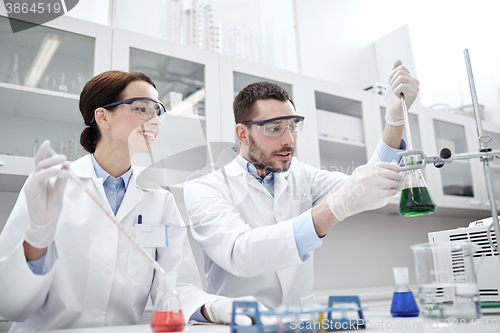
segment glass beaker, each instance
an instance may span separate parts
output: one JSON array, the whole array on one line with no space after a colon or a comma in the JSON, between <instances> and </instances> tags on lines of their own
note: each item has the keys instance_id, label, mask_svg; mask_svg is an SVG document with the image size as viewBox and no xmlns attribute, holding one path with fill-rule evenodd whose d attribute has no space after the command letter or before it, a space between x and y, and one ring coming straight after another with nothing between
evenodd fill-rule
<instances>
[{"instance_id":1,"label":"glass beaker","mask_svg":"<svg viewBox=\"0 0 500 333\"><path fill-rule=\"evenodd\" d=\"M408 271L408 267L394 267L393 270L396 285L393 296L391 307L391 315L396 318L409 317L417 317L420 312L413 295L409 287Z\"/></svg>"},{"instance_id":2,"label":"glass beaker","mask_svg":"<svg viewBox=\"0 0 500 333\"><path fill-rule=\"evenodd\" d=\"M66 84L66 78L65 73L61 73L60 75L59 90L59 91L64 92L68 92L68 88Z\"/></svg>"},{"instance_id":3,"label":"glass beaker","mask_svg":"<svg viewBox=\"0 0 500 333\"><path fill-rule=\"evenodd\" d=\"M408 217L422 216L433 213L436 209L436 206L431 197L424 179L420 170L410 170L404 171L402 188L400 201L398 209L399 214ZM413 156L405 156L404 165L414 165Z\"/></svg>"},{"instance_id":4,"label":"glass beaker","mask_svg":"<svg viewBox=\"0 0 500 333\"><path fill-rule=\"evenodd\" d=\"M180 303L176 290L176 285L177 275L174 273L170 273L162 274L157 272L157 277L159 280L159 284L155 300L154 309L151 325L153 332L178 332L182 331L185 325Z\"/></svg>"},{"instance_id":5,"label":"glass beaker","mask_svg":"<svg viewBox=\"0 0 500 333\"><path fill-rule=\"evenodd\" d=\"M479 293L474 263L474 254L480 246L464 241L452 241L445 243L424 243L411 246L414 256L418 287L418 297L422 316L431 319L441 320L448 319L469 320L478 319L480 315Z\"/></svg>"},{"instance_id":6,"label":"glass beaker","mask_svg":"<svg viewBox=\"0 0 500 333\"><path fill-rule=\"evenodd\" d=\"M19 85L23 84L22 83L21 71L20 62L20 55L16 53L15 53L11 55L11 63L10 65L7 73L4 80L7 83Z\"/></svg>"}]
</instances>

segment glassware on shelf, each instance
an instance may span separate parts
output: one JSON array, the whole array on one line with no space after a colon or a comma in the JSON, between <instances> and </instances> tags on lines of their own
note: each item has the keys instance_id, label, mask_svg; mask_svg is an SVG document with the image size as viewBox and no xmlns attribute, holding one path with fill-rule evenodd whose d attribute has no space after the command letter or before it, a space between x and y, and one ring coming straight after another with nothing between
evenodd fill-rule
<instances>
[{"instance_id":1,"label":"glassware on shelf","mask_svg":"<svg viewBox=\"0 0 500 333\"><path fill-rule=\"evenodd\" d=\"M45 75L41 81L40 84L40 88L47 90L56 90L56 80L52 77L48 75Z\"/></svg>"},{"instance_id":2,"label":"glassware on shelf","mask_svg":"<svg viewBox=\"0 0 500 333\"><path fill-rule=\"evenodd\" d=\"M75 93L80 94L83 89L83 88L85 85L86 84L84 75L81 73L77 73L77 75L75 85Z\"/></svg>"},{"instance_id":3,"label":"glassware on shelf","mask_svg":"<svg viewBox=\"0 0 500 333\"><path fill-rule=\"evenodd\" d=\"M396 286L394 292L391 307L391 315L396 318L407 317L417 317L420 312L413 295L409 287L408 272L408 267L394 267L393 270L395 281Z\"/></svg>"},{"instance_id":4,"label":"glassware on shelf","mask_svg":"<svg viewBox=\"0 0 500 333\"><path fill-rule=\"evenodd\" d=\"M420 170L411 170L405 171L403 177L403 183L400 201L398 211L402 216L411 217L421 216L433 213L436 209L436 206L431 197L424 179ZM413 156L405 156L405 165L414 165Z\"/></svg>"},{"instance_id":5,"label":"glassware on shelf","mask_svg":"<svg viewBox=\"0 0 500 333\"><path fill-rule=\"evenodd\" d=\"M176 290L176 285L177 275L174 273L169 273L163 274L156 272L156 276L159 280L159 283L154 306L154 310L151 325L153 332L178 332L182 331L185 325L180 303Z\"/></svg>"},{"instance_id":6,"label":"glassware on shelf","mask_svg":"<svg viewBox=\"0 0 500 333\"><path fill-rule=\"evenodd\" d=\"M5 77L4 81L7 83L13 84L20 85L22 84L22 80L20 58L20 54L15 53L11 55L11 63Z\"/></svg>"},{"instance_id":7,"label":"glassware on shelf","mask_svg":"<svg viewBox=\"0 0 500 333\"><path fill-rule=\"evenodd\" d=\"M58 89L61 92L68 92L68 88L66 84L66 77L65 73L61 73L60 75L60 79Z\"/></svg>"}]
</instances>

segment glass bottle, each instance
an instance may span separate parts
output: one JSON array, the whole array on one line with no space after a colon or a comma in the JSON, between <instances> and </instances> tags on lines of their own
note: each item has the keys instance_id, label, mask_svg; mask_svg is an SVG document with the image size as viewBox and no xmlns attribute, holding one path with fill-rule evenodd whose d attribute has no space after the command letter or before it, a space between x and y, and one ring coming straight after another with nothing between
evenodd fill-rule
<instances>
[{"instance_id":1,"label":"glass bottle","mask_svg":"<svg viewBox=\"0 0 500 333\"><path fill-rule=\"evenodd\" d=\"M85 79L82 73L77 73L77 77L75 87L75 93L80 94L84 87L86 82L85 83Z\"/></svg>"},{"instance_id":2,"label":"glass bottle","mask_svg":"<svg viewBox=\"0 0 500 333\"><path fill-rule=\"evenodd\" d=\"M7 73L4 80L7 83L19 85L21 85L22 78L21 77L20 58L20 54L15 53L11 55L11 63L10 65Z\"/></svg>"},{"instance_id":3,"label":"glass bottle","mask_svg":"<svg viewBox=\"0 0 500 333\"><path fill-rule=\"evenodd\" d=\"M410 170L404 171L402 189L398 212L402 215L408 217L422 216L433 213L436 209L436 206L431 197L424 179L420 170ZM413 156L406 156L404 163L406 165L414 165Z\"/></svg>"},{"instance_id":4,"label":"glass bottle","mask_svg":"<svg viewBox=\"0 0 500 333\"><path fill-rule=\"evenodd\" d=\"M185 325L180 303L176 290L176 285L177 275L174 273L168 273L164 274L158 273L157 277L159 278L159 284L155 301L153 315L151 325L153 332L178 332L182 331Z\"/></svg>"},{"instance_id":5,"label":"glass bottle","mask_svg":"<svg viewBox=\"0 0 500 333\"><path fill-rule=\"evenodd\" d=\"M60 78L60 80L59 91L64 92L68 92L68 88L66 84L66 78L65 73L61 73Z\"/></svg>"},{"instance_id":6,"label":"glass bottle","mask_svg":"<svg viewBox=\"0 0 500 333\"><path fill-rule=\"evenodd\" d=\"M394 267L393 270L395 281L396 284L391 306L391 315L396 318L407 317L417 317L420 312L413 295L409 288L408 275L408 267Z\"/></svg>"}]
</instances>

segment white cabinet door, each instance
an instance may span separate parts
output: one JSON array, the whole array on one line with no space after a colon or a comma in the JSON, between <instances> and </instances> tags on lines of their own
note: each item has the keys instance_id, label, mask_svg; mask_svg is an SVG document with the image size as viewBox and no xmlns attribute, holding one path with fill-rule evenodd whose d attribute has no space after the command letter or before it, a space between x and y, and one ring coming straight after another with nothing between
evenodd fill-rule
<instances>
[{"instance_id":1,"label":"white cabinet door","mask_svg":"<svg viewBox=\"0 0 500 333\"><path fill-rule=\"evenodd\" d=\"M167 108L167 114L151 154L147 155L135 155L132 163L142 169L148 168L148 172L154 179L150 179L163 186L180 186L193 172L202 168L213 160L207 147L207 142L220 141L220 109L218 67L217 54L198 50L193 48L119 29L114 29L112 66L121 70L143 72L153 80L157 88L160 98Z\"/></svg>"},{"instance_id":2,"label":"white cabinet door","mask_svg":"<svg viewBox=\"0 0 500 333\"><path fill-rule=\"evenodd\" d=\"M309 118L307 114L304 114L304 104L302 98L303 83L298 80L298 74L267 66L261 65L248 61L234 58L229 56L219 55L220 81L221 111L221 134L222 141L227 145L233 144L238 145L235 133L235 123L233 111L233 103L234 99L239 92L249 84L262 81L268 81L280 85L291 95L296 107L297 113L306 117L304 125L304 130L298 134L296 155L301 159L306 157L307 151L306 139L307 135L304 135L308 126Z\"/></svg>"},{"instance_id":3,"label":"white cabinet door","mask_svg":"<svg viewBox=\"0 0 500 333\"><path fill-rule=\"evenodd\" d=\"M372 94L366 93L356 89L352 89L316 79L306 78L306 91L308 104L307 109L314 110L315 115L311 118L316 122L310 126L315 130L313 134L318 146L319 162L319 168L330 171L338 171L350 175L357 166L365 164L373 151L367 152L368 140L374 149L377 143L373 143L371 136L366 134L367 123L365 117L370 117L370 109L376 108L377 103Z\"/></svg>"},{"instance_id":4,"label":"white cabinet door","mask_svg":"<svg viewBox=\"0 0 500 333\"><path fill-rule=\"evenodd\" d=\"M469 160L461 160L446 164L441 168L436 168L431 165L427 166L426 170L427 182L438 207L481 209L486 209L482 202L481 185L482 170L478 158ZM456 115L436 110L422 109L423 125L422 137L424 150L428 156L437 155L444 148L448 148L455 154L478 151L478 144L471 118Z\"/></svg>"}]
</instances>

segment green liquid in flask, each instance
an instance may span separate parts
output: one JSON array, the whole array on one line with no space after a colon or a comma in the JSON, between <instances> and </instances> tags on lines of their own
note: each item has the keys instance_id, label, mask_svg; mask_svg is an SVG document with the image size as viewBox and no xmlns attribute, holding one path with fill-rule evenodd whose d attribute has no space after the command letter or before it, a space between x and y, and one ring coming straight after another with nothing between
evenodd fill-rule
<instances>
[{"instance_id":1,"label":"green liquid in flask","mask_svg":"<svg viewBox=\"0 0 500 333\"><path fill-rule=\"evenodd\" d=\"M429 195L428 191L426 187L413 187L402 190L399 208L398 209L399 213L404 216L409 217L421 216L433 213L435 211L436 207L433 202Z\"/></svg>"}]
</instances>

